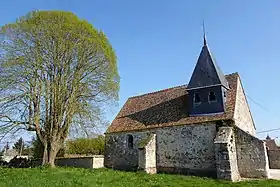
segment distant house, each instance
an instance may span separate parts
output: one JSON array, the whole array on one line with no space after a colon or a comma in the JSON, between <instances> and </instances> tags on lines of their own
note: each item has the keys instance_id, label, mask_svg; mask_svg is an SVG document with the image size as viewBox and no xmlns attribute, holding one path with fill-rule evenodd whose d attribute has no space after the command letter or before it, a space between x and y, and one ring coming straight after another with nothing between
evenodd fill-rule
<instances>
[{"instance_id":1,"label":"distant house","mask_svg":"<svg viewBox=\"0 0 280 187\"><path fill-rule=\"evenodd\" d=\"M17 151L18 150L12 149L7 149L9 150L5 150L3 155L2 158L4 161L8 162L18 154Z\"/></svg>"},{"instance_id":2,"label":"distant house","mask_svg":"<svg viewBox=\"0 0 280 187\"><path fill-rule=\"evenodd\" d=\"M264 140L266 143L267 150L280 150L280 140L279 138L273 139L267 135L266 139Z\"/></svg>"},{"instance_id":3,"label":"distant house","mask_svg":"<svg viewBox=\"0 0 280 187\"><path fill-rule=\"evenodd\" d=\"M21 157L22 158L29 158L29 156L27 155L21 155L20 157L17 151L18 150L12 149L8 149L4 151L2 158L2 160L8 162L16 156L17 156L17 158Z\"/></svg>"},{"instance_id":4,"label":"distant house","mask_svg":"<svg viewBox=\"0 0 280 187\"><path fill-rule=\"evenodd\" d=\"M272 169L280 169L280 139L278 138L273 139L268 135L264 141L265 143L266 141L266 146L269 162L269 167Z\"/></svg>"},{"instance_id":5,"label":"distant house","mask_svg":"<svg viewBox=\"0 0 280 187\"><path fill-rule=\"evenodd\" d=\"M188 84L129 98L109 127L105 135L106 142L104 160L105 167L128 170L144 170L149 173L163 172L174 173L182 173L191 175L208 176L236 181L243 177L248 178L266 178L269 176L268 159L264 142L255 137L256 129L244 91L239 74L235 73L224 75L211 54L204 36L204 43L192 75Z\"/></svg>"}]
</instances>

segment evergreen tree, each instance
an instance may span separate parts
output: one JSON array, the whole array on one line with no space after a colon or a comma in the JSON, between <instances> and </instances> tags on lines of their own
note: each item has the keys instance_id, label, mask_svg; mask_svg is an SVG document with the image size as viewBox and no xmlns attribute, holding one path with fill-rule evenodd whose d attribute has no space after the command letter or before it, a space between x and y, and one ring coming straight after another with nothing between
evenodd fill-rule
<instances>
[{"instance_id":1,"label":"evergreen tree","mask_svg":"<svg viewBox=\"0 0 280 187\"><path fill-rule=\"evenodd\" d=\"M15 149L19 155L25 148L25 146L23 138L21 138L23 137L19 138L17 142L13 145L13 149Z\"/></svg>"}]
</instances>

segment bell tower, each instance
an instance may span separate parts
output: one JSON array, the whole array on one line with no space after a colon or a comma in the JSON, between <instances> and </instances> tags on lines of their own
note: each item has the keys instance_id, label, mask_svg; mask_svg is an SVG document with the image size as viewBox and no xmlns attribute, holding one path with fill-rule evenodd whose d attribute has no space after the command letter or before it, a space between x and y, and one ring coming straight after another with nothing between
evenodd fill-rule
<instances>
[{"instance_id":1,"label":"bell tower","mask_svg":"<svg viewBox=\"0 0 280 187\"><path fill-rule=\"evenodd\" d=\"M224 75L217 64L215 62L211 54L207 44L206 37L204 31L203 42L203 46L188 85L187 90L189 94L189 100L190 106L189 111L189 115L209 115L217 113L222 113L225 111L226 93L229 88L228 83Z\"/></svg>"}]
</instances>

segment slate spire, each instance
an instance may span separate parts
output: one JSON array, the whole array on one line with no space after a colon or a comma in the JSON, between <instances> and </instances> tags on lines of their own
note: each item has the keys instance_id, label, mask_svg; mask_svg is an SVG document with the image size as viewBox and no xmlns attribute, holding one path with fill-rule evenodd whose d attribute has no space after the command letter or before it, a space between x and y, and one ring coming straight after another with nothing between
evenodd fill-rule
<instances>
[{"instance_id":1,"label":"slate spire","mask_svg":"<svg viewBox=\"0 0 280 187\"><path fill-rule=\"evenodd\" d=\"M206 36L205 30L204 21L203 22L203 32L204 46L206 46L207 45Z\"/></svg>"},{"instance_id":2,"label":"slate spire","mask_svg":"<svg viewBox=\"0 0 280 187\"><path fill-rule=\"evenodd\" d=\"M228 88L228 83L224 75L219 67L215 62L214 58L213 58L207 45L206 34L205 35L204 23L203 25L203 29L204 33L203 36L204 44L203 46L196 65L188 85L188 89L192 89L211 86L220 85L226 88Z\"/></svg>"}]
</instances>

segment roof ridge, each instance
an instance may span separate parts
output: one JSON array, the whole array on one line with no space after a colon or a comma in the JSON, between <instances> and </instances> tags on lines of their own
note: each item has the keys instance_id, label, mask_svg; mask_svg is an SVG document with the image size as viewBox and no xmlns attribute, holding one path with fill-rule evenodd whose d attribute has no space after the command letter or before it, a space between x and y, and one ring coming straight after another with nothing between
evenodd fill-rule
<instances>
[{"instance_id":1,"label":"roof ridge","mask_svg":"<svg viewBox=\"0 0 280 187\"><path fill-rule=\"evenodd\" d=\"M155 91L142 94L130 97L129 96L129 100L131 98L143 97L142 96L150 95L166 91L173 89L174 89L182 87L187 86L187 84L182 84L184 85L180 85L168 88Z\"/></svg>"},{"instance_id":2,"label":"roof ridge","mask_svg":"<svg viewBox=\"0 0 280 187\"><path fill-rule=\"evenodd\" d=\"M182 84L184 85L180 85L171 87L164 89L159 90L146 93L142 94L129 97L128 99L140 97L148 95L155 94L160 92L167 91L173 89L175 89L181 87L188 86L188 84ZM226 74L225 77L234 75L238 75L239 76L238 72L233 72L235 73Z\"/></svg>"}]
</instances>

